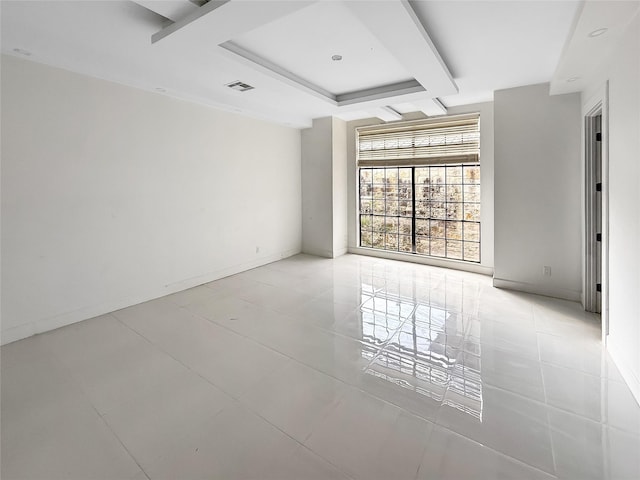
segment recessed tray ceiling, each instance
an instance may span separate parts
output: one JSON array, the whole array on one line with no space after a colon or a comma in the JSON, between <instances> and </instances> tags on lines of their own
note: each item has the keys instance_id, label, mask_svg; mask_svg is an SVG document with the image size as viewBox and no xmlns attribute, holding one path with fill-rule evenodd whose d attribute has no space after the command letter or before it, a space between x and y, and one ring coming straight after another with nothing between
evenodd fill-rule
<instances>
[{"instance_id":1,"label":"recessed tray ceiling","mask_svg":"<svg viewBox=\"0 0 640 480\"><path fill-rule=\"evenodd\" d=\"M386 107L402 113L420 110L429 116L445 114L446 107L493 100L493 90L549 81L556 69L551 91L557 93L580 90L608 50L602 43L613 44L626 23L614 25L606 21L615 9L619 17L631 18L628 2L588 2L587 8L579 9L580 1L542 2L536 0L471 2L386 0L339 1L335 0L213 0L203 5L186 0L78 1L1 1L1 52L153 92L297 127L311 126L311 119L334 115L348 120L375 116L386 119L399 116ZM578 30L592 28L609 27L607 34L573 43L586 37ZM572 20L583 11L582 17L558 66L563 43L572 33ZM243 92L235 91L225 85L239 80L256 88ZM586 14L592 9L606 9L603 13ZM340 62L330 60L335 54L344 56ZM568 84L569 77L582 78Z\"/></svg>"},{"instance_id":2,"label":"recessed tray ceiling","mask_svg":"<svg viewBox=\"0 0 640 480\"><path fill-rule=\"evenodd\" d=\"M376 38L341 2L320 2L232 39L234 44L278 66L302 79L319 87L335 96L362 90L413 80L412 76L388 51ZM332 55L342 55L342 61L332 61Z\"/></svg>"}]
</instances>

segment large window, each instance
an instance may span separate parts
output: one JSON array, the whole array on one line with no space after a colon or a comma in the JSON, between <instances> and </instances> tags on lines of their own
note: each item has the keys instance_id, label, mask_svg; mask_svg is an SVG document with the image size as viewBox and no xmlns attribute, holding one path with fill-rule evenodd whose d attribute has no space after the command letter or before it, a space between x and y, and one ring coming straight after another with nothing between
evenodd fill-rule
<instances>
[{"instance_id":1,"label":"large window","mask_svg":"<svg viewBox=\"0 0 640 480\"><path fill-rule=\"evenodd\" d=\"M365 247L474 262L480 262L480 178L479 155L479 115L465 115L428 121L360 128L357 132L358 145L360 245Z\"/></svg>"}]
</instances>

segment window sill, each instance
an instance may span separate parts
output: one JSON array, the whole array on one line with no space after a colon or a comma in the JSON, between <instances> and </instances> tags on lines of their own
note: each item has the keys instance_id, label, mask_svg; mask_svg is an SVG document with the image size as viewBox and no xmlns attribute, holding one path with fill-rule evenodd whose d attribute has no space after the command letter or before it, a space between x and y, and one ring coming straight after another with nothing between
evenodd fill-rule
<instances>
[{"instance_id":1,"label":"window sill","mask_svg":"<svg viewBox=\"0 0 640 480\"><path fill-rule=\"evenodd\" d=\"M493 275L493 268L479 264L455 260L432 257L410 253L393 252L384 250L364 247L349 247L348 252L350 253L408 262L458 270L487 275Z\"/></svg>"}]
</instances>

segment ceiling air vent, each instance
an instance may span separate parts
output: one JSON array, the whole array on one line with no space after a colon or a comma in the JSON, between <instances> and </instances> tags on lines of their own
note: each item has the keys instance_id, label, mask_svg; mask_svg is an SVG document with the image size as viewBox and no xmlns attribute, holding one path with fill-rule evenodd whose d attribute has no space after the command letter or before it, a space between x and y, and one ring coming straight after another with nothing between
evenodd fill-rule
<instances>
[{"instance_id":1,"label":"ceiling air vent","mask_svg":"<svg viewBox=\"0 0 640 480\"><path fill-rule=\"evenodd\" d=\"M240 81L235 81L230 83L226 84L229 88L242 92L250 90L256 88L252 86Z\"/></svg>"}]
</instances>

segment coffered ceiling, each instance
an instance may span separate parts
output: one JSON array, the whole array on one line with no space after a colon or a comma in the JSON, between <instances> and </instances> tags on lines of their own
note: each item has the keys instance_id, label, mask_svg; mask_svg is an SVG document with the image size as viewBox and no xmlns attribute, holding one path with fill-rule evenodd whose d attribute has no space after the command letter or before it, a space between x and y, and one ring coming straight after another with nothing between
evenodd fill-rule
<instances>
[{"instance_id":1,"label":"coffered ceiling","mask_svg":"<svg viewBox=\"0 0 640 480\"><path fill-rule=\"evenodd\" d=\"M557 71L563 48L573 33L583 6L579 1L478 1L328 0L214 0L50 1L2 1L2 52L165 95L297 127L309 126L312 118L333 115L348 119L376 116L388 121L400 118L398 113L421 110L431 116L445 113L448 106L493 100L493 90L550 81ZM234 89L227 85L239 82L254 88Z\"/></svg>"}]
</instances>

